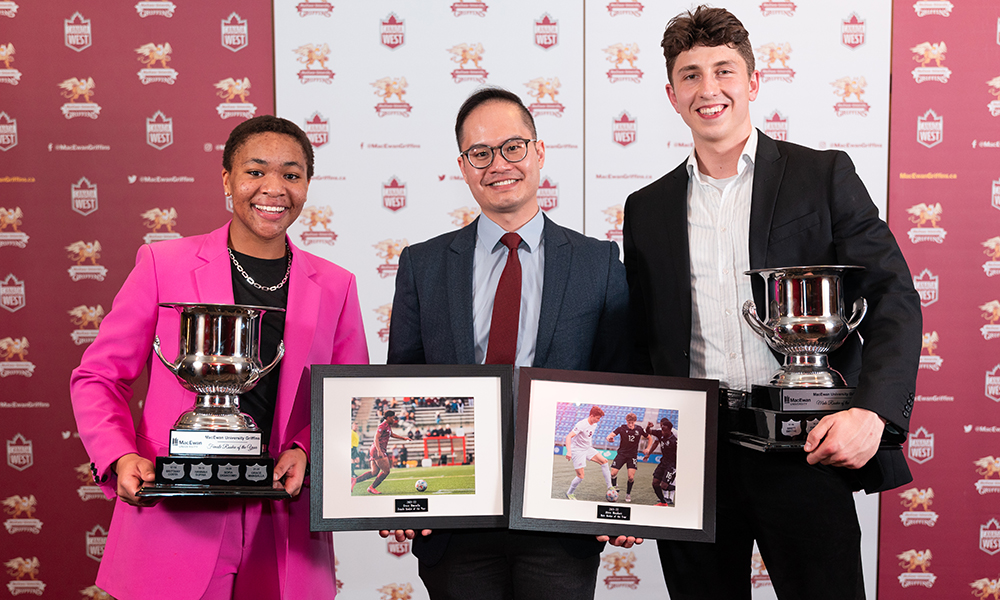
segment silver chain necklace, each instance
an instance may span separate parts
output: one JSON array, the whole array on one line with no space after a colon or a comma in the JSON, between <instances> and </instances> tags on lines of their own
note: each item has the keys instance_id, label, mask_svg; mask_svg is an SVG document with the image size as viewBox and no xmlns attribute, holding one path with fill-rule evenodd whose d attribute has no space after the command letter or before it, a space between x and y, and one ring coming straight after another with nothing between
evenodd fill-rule
<instances>
[{"instance_id":1,"label":"silver chain necklace","mask_svg":"<svg viewBox=\"0 0 1000 600\"><path fill-rule=\"evenodd\" d=\"M232 249L227 247L230 256L233 263L239 272L246 280L249 284L258 289L269 292L274 292L282 288L288 281L290 273L292 258L290 248L286 240L285 246L288 259L288 264L285 275L281 282L273 286L263 286L257 283L244 269L238 261Z\"/></svg>"}]
</instances>

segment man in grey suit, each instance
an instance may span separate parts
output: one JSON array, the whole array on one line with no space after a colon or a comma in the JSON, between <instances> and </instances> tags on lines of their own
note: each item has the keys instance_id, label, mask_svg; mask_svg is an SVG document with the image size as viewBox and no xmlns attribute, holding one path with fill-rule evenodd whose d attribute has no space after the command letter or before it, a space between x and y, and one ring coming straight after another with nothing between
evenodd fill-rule
<instances>
[{"instance_id":1,"label":"man in grey suit","mask_svg":"<svg viewBox=\"0 0 1000 600\"><path fill-rule=\"evenodd\" d=\"M555 224L537 209L538 174L545 162L545 145L537 136L532 116L517 96L503 89L486 88L471 95L459 110L456 127L461 172L483 213L469 226L404 249L400 257L390 328L388 363L481 364L485 362L573 370L623 371L627 366L627 286L617 244L595 240ZM598 538L496 529L465 531L438 531L416 538L413 551L419 560L419 573L433 599L593 598L600 552L608 536ZM512 260L520 264L520 304L514 320L500 329L495 311L506 266ZM510 345L510 354L494 357L505 339ZM611 542L628 547L637 540L621 536Z\"/></svg>"},{"instance_id":2,"label":"man in grey suit","mask_svg":"<svg viewBox=\"0 0 1000 600\"><path fill-rule=\"evenodd\" d=\"M667 97L692 132L694 151L678 168L630 196L625 204L624 245L636 337L638 370L661 375L718 378L722 387L748 392L752 384L767 383L780 362L740 316L741 304L752 297L758 307L767 306L763 279L743 275L750 268L819 265L864 265L865 270L846 276L844 288L848 302L865 296L870 308L858 331L828 359L855 389L851 408L825 416L811 431L802 452L763 453L730 444L725 433L719 435L716 543L660 542L658 548L671 599L750 599L750 550L756 539L778 598L843 599L864 598L860 553L860 530L851 492L863 488L870 492L891 489L912 480L899 446L880 448L880 441L903 441L913 406L921 339L920 305L904 258L845 153L837 151L820 152L767 137L752 126L748 109L761 87L748 32L734 15L723 9L702 6L672 19L662 39L668 74Z\"/></svg>"}]
</instances>

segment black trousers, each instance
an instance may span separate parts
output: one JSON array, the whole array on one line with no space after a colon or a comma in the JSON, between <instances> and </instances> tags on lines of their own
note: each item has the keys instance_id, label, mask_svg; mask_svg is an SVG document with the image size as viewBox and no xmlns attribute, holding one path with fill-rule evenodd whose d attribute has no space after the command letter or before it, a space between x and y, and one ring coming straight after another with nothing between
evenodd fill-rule
<instances>
[{"instance_id":1,"label":"black trousers","mask_svg":"<svg viewBox=\"0 0 1000 600\"><path fill-rule=\"evenodd\" d=\"M427 589L432 600L593 600L600 558L598 552L588 556L576 556L567 550L565 542L554 536L542 536L507 530L453 532L442 558L431 566L424 560L419 561L419 574Z\"/></svg>"},{"instance_id":2,"label":"black trousers","mask_svg":"<svg viewBox=\"0 0 1000 600\"><path fill-rule=\"evenodd\" d=\"M861 534L853 498L854 481L844 469L807 464L804 452L764 453L736 446L723 439L719 445L716 542L712 544L689 542L658 541L658 551L671 600L711 599L742 600L751 598L751 556L755 539L776 593L781 600L839 600L864 599L860 546Z\"/></svg>"}]
</instances>

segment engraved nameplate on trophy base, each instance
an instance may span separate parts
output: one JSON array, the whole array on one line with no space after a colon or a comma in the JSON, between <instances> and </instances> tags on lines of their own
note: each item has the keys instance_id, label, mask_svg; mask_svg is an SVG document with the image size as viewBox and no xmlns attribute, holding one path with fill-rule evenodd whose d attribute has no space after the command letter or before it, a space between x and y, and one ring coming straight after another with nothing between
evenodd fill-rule
<instances>
[{"instance_id":1,"label":"engraved nameplate on trophy base","mask_svg":"<svg viewBox=\"0 0 1000 600\"><path fill-rule=\"evenodd\" d=\"M850 387L824 388L782 388L774 386L753 385L749 403L753 407L782 411L836 411L850 408L852 399L856 388Z\"/></svg>"}]
</instances>

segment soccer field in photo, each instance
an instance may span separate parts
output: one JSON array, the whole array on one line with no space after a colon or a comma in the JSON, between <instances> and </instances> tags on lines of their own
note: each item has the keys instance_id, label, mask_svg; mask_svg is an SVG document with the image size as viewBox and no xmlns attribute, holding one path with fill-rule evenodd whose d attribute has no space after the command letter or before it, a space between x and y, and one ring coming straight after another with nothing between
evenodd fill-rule
<instances>
[{"instance_id":1,"label":"soccer field in photo","mask_svg":"<svg viewBox=\"0 0 1000 600\"><path fill-rule=\"evenodd\" d=\"M413 496L459 494L475 494L475 464L465 465L403 468L393 468L388 476L376 489L384 495L397 496ZM368 486L375 481L370 479L356 484L352 490L351 496L372 496L367 491ZM418 492L415 488L416 481L422 479L429 485L426 491ZM369 469L359 469L353 474L358 477Z\"/></svg>"},{"instance_id":2,"label":"soccer field in photo","mask_svg":"<svg viewBox=\"0 0 1000 600\"><path fill-rule=\"evenodd\" d=\"M607 503L606 494L607 488L601 466L592 461L587 461L585 469L585 477L574 493L578 501L586 501ZM659 501L652 488L652 475L657 465L652 463L639 462L637 468L631 495L631 504L648 505L656 505ZM564 455L553 455L553 473L551 498L562 499L571 502L565 495L576 474L571 461ZM627 468L622 468L618 473L616 486L619 491L618 503L625 503L628 474Z\"/></svg>"}]
</instances>

